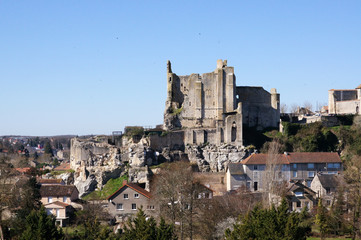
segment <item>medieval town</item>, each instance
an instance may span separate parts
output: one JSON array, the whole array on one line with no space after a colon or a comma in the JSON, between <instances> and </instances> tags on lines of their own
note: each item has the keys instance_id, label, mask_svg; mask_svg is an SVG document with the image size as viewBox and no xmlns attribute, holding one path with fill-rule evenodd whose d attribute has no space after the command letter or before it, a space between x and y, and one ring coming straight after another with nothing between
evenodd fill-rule
<instances>
[{"instance_id":1,"label":"medieval town","mask_svg":"<svg viewBox=\"0 0 361 240\"><path fill-rule=\"evenodd\" d=\"M358 232L360 201L360 148L359 142L361 119L358 114L361 101L361 85L353 89L342 90L332 89L328 91L329 103L316 112L302 106L289 113L281 112L281 95L274 87L268 91L261 87L236 86L234 68L228 65L227 60L217 60L215 70L209 73L180 76L173 72L171 62L167 62L165 82L167 89L163 123L154 127L128 126L122 131L115 131L109 136L72 137L68 136L48 138L1 137L1 222L3 236L14 234L12 224L22 223L31 216L40 220L41 214L34 211L44 211L62 230L54 234L70 239L155 239L150 237L142 238L139 234L145 234L140 229L153 227L157 229L156 222L161 220L158 231L164 231L161 239L258 239L264 226L259 217L268 221L275 221L277 228L285 228L283 235L290 239L303 239L307 236L338 235L352 236ZM237 238L243 227L257 229L245 238ZM31 234L26 227L23 232Z\"/></svg>"}]
</instances>

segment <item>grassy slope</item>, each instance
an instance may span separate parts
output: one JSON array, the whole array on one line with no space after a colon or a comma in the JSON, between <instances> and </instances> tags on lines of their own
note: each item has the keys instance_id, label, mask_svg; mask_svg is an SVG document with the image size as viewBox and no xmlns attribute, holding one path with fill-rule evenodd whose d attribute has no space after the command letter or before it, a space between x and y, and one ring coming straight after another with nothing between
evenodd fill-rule
<instances>
[{"instance_id":1,"label":"grassy slope","mask_svg":"<svg viewBox=\"0 0 361 240\"><path fill-rule=\"evenodd\" d=\"M114 179L110 179L104 186L102 190L99 191L99 190L94 191L82 198L85 200L103 200L110 196L112 194L122 186L123 181L128 179L128 177L127 175L123 175L118 178Z\"/></svg>"}]
</instances>

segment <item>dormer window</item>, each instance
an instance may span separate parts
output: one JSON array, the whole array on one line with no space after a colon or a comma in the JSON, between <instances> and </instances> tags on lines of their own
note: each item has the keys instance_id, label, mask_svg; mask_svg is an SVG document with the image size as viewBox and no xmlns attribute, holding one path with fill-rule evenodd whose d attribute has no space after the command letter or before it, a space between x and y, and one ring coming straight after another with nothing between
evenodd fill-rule
<instances>
[{"instance_id":1,"label":"dormer window","mask_svg":"<svg viewBox=\"0 0 361 240\"><path fill-rule=\"evenodd\" d=\"M303 197L304 193L301 191L297 191L296 193L295 191L295 196L298 197Z\"/></svg>"}]
</instances>

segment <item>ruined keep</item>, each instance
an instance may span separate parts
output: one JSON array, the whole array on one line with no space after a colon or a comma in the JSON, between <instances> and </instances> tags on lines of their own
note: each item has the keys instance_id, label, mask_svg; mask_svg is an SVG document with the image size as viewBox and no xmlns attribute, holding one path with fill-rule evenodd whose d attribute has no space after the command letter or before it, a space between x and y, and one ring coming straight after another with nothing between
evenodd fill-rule
<instances>
[{"instance_id":1,"label":"ruined keep","mask_svg":"<svg viewBox=\"0 0 361 240\"><path fill-rule=\"evenodd\" d=\"M361 85L360 85L355 89L332 89L328 91L328 113L331 114L359 114L360 110L361 100Z\"/></svg>"},{"instance_id":2,"label":"ruined keep","mask_svg":"<svg viewBox=\"0 0 361 240\"><path fill-rule=\"evenodd\" d=\"M223 143L228 143L237 146L243 146L243 126L251 127L255 127L260 130L269 127L273 127L278 128L280 119L280 96L274 88L269 93L261 87L236 86L236 78L234 72L234 67L227 66L227 60L218 60L215 71L208 73L179 76L172 72L170 60L167 64L167 97L164 118L164 129L173 131L178 130L184 131L184 144L200 144L207 143L219 145Z\"/></svg>"}]
</instances>

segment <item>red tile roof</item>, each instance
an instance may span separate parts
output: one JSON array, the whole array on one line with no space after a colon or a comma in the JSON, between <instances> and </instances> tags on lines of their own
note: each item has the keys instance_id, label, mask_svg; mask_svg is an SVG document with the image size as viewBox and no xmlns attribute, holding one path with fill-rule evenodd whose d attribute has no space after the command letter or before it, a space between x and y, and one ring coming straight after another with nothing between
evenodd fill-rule
<instances>
[{"instance_id":1,"label":"red tile roof","mask_svg":"<svg viewBox=\"0 0 361 240\"><path fill-rule=\"evenodd\" d=\"M123 185L116 191L110 196L107 199L107 200L111 198L117 193L123 189L123 188L128 187L141 194L148 198L151 198L151 196L150 192L147 191L136 184L132 183L123 182Z\"/></svg>"},{"instance_id":2,"label":"red tile roof","mask_svg":"<svg viewBox=\"0 0 361 240\"><path fill-rule=\"evenodd\" d=\"M25 173L31 169L28 167L24 168L15 168L18 172L23 173Z\"/></svg>"},{"instance_id":3,"label":"red tile roof","mask_svg":"<svg viewBox=\"0 0 361 240\"><path fill-rule=\"evenodd\" d=\"M282 164L303 163L342 163L342 162L338 154L339 153L325 152L290 152L292 153L282 154L277 154L276 157L276 164ZM241 162L243 163L242 164L248 165L255 164L266 164L268 160L269 159L268 154L253 154Z\"/></svg>"},{"instance_id":4,"label":"red tile roof","mask_svg":"<svg viewBox=\"0 0 361 240\"><path fill-rule=\"evenodd\" d=\"M269 154L253 154L247 158L240 163L247 165L256 164L266 164L270 159L272 162L272 158L267 155ZM283 154L275 154L274 156L276 159L275 163L278 164L289 164L289 163L285 155Z\"/></svg>"},{"instance_id":5,"label":"red tile roof","mask_svg":"<svg viewBox=\"0 0 361 240\"><path fill-rule=\"evenodd\" d=\"M70 169L70 163L62 163L62 164L55 168L54 171L65 171Z\"/></svg>"},{"instance_id":6,"label":"red tile roof","mask_svg":"<svg viewBox=\"0 0 361 240\"><path fill-rule=\"evenodd\" d=\"M64 181L61 179L38 179L38 182L41 184L60 184Z\"/></svg>"}]
</instances>

